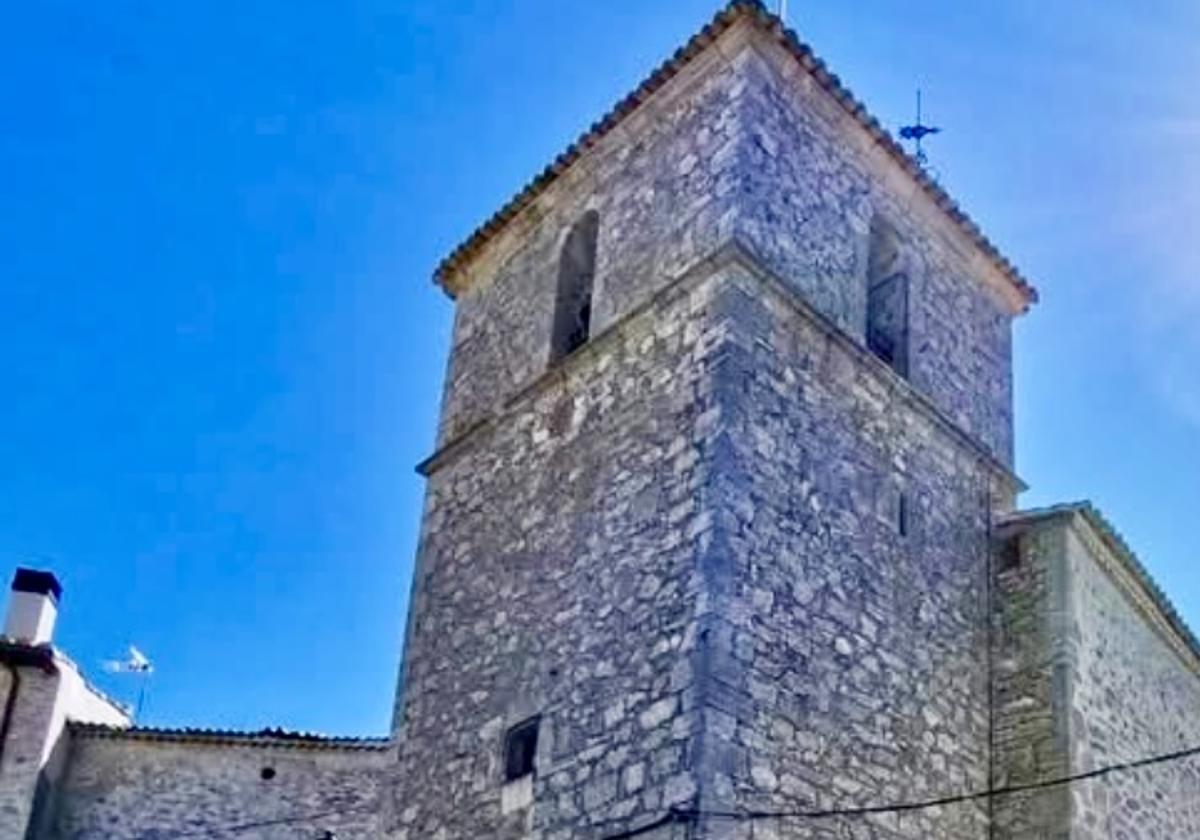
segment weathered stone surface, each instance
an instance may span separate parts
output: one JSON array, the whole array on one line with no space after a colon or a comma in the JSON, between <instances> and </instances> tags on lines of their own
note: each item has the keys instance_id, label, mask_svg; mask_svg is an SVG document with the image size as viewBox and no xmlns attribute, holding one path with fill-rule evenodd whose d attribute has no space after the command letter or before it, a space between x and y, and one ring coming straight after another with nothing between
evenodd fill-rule
<instances>
[{"instance_id":1,"label":"weathered stone surface","mask_svg":"<svg viewBox=\"0 0 1200 840\"><path fill-rule=\"evenodd\" d=\"M864 148L861 133L852 118L811 85L796 84L793 59L777 47L766 47L748 54L740 69L744 84L738 105L744 140L739 144L739 200L734 225L737 236L811 305L851 335L865 343L866 289L871 225L876 220L894 230L901 244L899 260L911 283L910 343L910 378L914 386L999 459L1012 464L1011 313L989 289L945 221L896 177L895 165L872 146Z\"/></svg>"},{"instance_id":2,"label":"weathered stone surface","mask_svg":"<svg viewBox=\"0 0 1200 840\"><path fill-rule=\"evenodd\" d=\"M480 255L476 282L460 293L441 433L447 452L433 463L401 714L402 752L414 766L444 737L457 738L450 752L478 757L460 766L425 767L417 784L442 791L424 826L451 819L467 833L492 824L497 794L497 750L465 738L489 719L510 723L536 709L545 715L546 735L532 829L549 835L615 819L650 817L666 803L652 771L634 813L611 812L610 785L588 763L615 747L631 761L689 773L702 802L741 806L818 807L941 795L987 785L988 763L987 602L988 515L1012 503L1009 308L975 272L946 220L899 190L895 164L868 150L828 95L785 77L788 56L773 42L742 30L651 100L631 131L601 143L580 173L551 185L532 212ZM597 342L558 371L547 367L560 235L587 209L601 214L595 298ZM863 349L870 228L878 217L899 233L901 261L911 279L910 380L904 382ZM964 807L910 818L900 836L963 837L985 825L986 809ZM562 657L594 650L610 658L580 672ZM569 765L577 794L563 796L558 766ZM670 739L645 739L675 715ZM532 826L510 822L505 830L518 837ZM590 698L590 711L572 708L572 698Z\"/></svg>"},{"instance_id":3,"label":"weathered stone surface","mask_svg":"<svg viewBox=\"0 0 1200 840\"><path fill-rule=\"evenodd\" d=\"M657 815L671 800L689 794L675 779L691 764L692 728L686 721L695 680L686 653L695 644L696 554L712 528L698 500L708 464L698 453L705 441L693 430L708 375L704 360L712 349L703 288L680 288L598 338L524 393L503 416L432 474L416 587L400 722L402 796L419 807L399 825L401 836L428 837L439 827L453 837L523 837L531 829L544 838L576 836L581 826ZM501 733L533 713L542 715L533 815L501 818ZM553 431L548 426L560 405L569 404L571 423Z\"/></svg>"},{"instance_id":4,"label":"weathered stone surface","mask_svg":"<svg viewBox=\"0 0 1200 840\"><path fill-rule=\"evenodd\" d=\"M18 690L14 700L8 736L4 744L3 764L0 781L0 837L8 830L12 836L22 836L29 826L37 793L40 772L47 748L48 734L51 728L55 697L60 685L59 676L32 669L20 669L18 676L19 686L14 686L12 670L0 668L0 697L7 701L13 691Z\"/></svg>"},{"instance_id":5,"label":"weathered stone surface","mask_svg":"<svg viewBox=\"0 0 1200 840\"><path fill-rule=\"evenodd\" d=\"M4 639L0 641L0 791L0 837L40 838L51 832L56 792L70 761L68 724L74 720L113 726L128 726L128 716L88 685L74 663L48 645L29 646Z\"/></svg>"},{"instance_id":6,"label":"weathered stone surface","mask_svg":"<svg viewBox=\"0 0 1200 840\"><path fill-rule=\"evenodd\" d=\"M1200 747L1200 651L1176 629L1158 594L1147 587L1143 572L1095 513L1086 508L1071 507L1016 519L1002 533L1020 542L1019 562L1000 572L1001 586L1010 593L1005 599L1003 642L1007 677L999 686L999 744L1007 775L1000 784L1018 784L1092 771ZM1067 836L1089 840L1119 836L1136 840L1200 836L1200 763L1195 758L1153 765L1008 800L997 811L998 837Z\"/></svg>"},{"instance_id":7,"label":"weathered stone surface","mask_svg":"<svg viewBox=\"0 0 1200 840\"><path fill-rule=\"evenodd\" d=\"M573 168L510 230L479 259L481 280L457 300L451 357L440 429L443 444L500 408L505 400L545 370L550 354L558 259L566 230L589 209L601 216L592 332L599 332L645 302L658 284L694 263L730 237L736 196L737 150L741 138L736 105L741 77L714 50L630 118L630 130L592 150L587 165Z\"/></svg>"},{"instance_id":8,"label":"weathered stone surface","mask_svg":"<svg viewBox=\"0 0 1200 840\"><path fill-rule=\"evenodd\" d=\"M703 768L709 807L810 810L928 799L987 787L987 671L978 667L987 650L987 518L1006 476L904 398L908 387L854 343L819 321L787 287L761 275L737 270L720 280L715 310L726 338L713 386L723 422L715 451L712 502L718 511L714 537L704 560L711 606L705 618L713 684L701 687L704 705L732 719L703 735L723 760ZM877 837L959 838L984 835L987 810L970 805L908 815L899 826L874 830ZM783 824L777 830L780 837L839 837L862 822L858 819L817 825ZM909 498L908 533L900 534L893 496Z\"/></svg>"},{"instance_id":9,"label":"weathered stone surface","mask_svg":"<svg viewBox=\"0 0 1200 840\"><path fill-rule=\"evenodd\" d=\"M173 836L173 832L200 831L206 836L224 836L219 827L245 826L237 835L265 840L319 836L332 830L339 840L368 840L381 836L385 812L381 809L384 769L395 761L387 751L339 750L304 750L286 747L237 746L197 743L152 743L140 739L74 737L69 771L60 786L54 837L64 840L103 840Z\"/></svg>"},{"instance_id":10,"label":"weathered stone surface","mask_svg":"<svg viewBox=\"0 0 1200 840\"><path fill-rule=\"evenodd\" d=\"M523 222L501 235L478 259L479 280L457 300L454 342L441 429L443 444L482 418L545 367L549 351L557 260L565 231L587 210L599 210L601 220L595 313L599 329L621 317L665 281L730 240L738 240L823 314L852 336L864 340L870 228L876 217L896 231L902 243L900 259L911 279L911 378L917 389L1000 460L1012 464L1011 312L984 281L951 222L923 196L915 196L892 160L863 145L862 130L822 91L796 82L793 59L775 44L737 29L723 36L726 57L715 49L641 107L630 133L606 139L589 158L589 164L552 185Z\"/></svg>"}]
</instances>

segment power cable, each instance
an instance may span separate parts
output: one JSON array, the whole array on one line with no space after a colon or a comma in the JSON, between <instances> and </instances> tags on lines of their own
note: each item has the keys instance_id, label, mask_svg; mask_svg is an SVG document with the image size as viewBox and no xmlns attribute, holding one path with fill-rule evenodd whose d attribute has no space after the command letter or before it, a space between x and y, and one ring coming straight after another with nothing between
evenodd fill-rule
<instances>
[{"instance_id":1,"label":"power cable","mask_svg":"<svg viewBox=\"0 0 1200 840\"><path fill-rule=\"evenodd\" d=\"M1082 773L1041 781L976 792L894 804L838 809L808 810L748 810L726 811L676 807L649 823L606 836L602 840L628 840L672 824L692 822L700 818L745 821L773 819L824 820L916 811L1059 787L1110 775L1200 756L1200 746L1134 761L1114 764ZM139 835L139 840L174 840L178 838L217 837L263 828L311 822L328 818L375 810L373 806L358 805L348 807L265 820L178 832L152 832Z\"/></svg>"},{"instance_id":2,"label":"power cable","mask_svg":"<svg viewBox=\"0 0 1200 840\"><path fill-rule=\"evenodd\" d=\"M715 811L696 809L679 809L679 813L693 819L700 817L742 821L766 819L805 819L814 820L908 812L970 802L1064 786L1105 776L1193 757L1200 755L1200 746L1139 760L1110 765L1087 772L1037 782L1014 785L984 791L897 804L841 809L798 811L769 811L761 810Z\"/></svg>"}]
</instances>

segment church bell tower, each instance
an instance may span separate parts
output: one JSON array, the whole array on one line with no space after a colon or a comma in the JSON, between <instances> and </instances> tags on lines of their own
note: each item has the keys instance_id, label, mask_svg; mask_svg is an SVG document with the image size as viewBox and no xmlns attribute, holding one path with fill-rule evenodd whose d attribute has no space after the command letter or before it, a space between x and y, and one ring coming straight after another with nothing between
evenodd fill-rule
<instances>
[{"instance_id":1,"label":"church bell tower","mask_svg":"<svg viewBox=\"0 0 1200 840\"><path fill-rule=\"evenodd\" d=\"M753 809L809 810L924 798L989 780L990 523L1013 505L1011 321L1035 300L1036 293L934 181L903 151L802 42L758 2L733 2L442 262L435 280L456 303L453 340L435 453L420 467L428 484L396 722L403 788L396 791L394 834L401 838L750 838L751 827L721 815ZM873 837L957 840L988 837L986 803L971 803L897 817L760 825L758 837Z\"/></svg>"}]
</instances>

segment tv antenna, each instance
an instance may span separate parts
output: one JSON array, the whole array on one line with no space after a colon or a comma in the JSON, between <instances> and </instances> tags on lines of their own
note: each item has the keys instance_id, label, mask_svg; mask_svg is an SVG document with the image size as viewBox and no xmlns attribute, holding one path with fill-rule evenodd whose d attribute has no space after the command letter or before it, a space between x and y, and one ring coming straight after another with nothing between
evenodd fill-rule
<instances>
[{"instance_id":1,"label":"tv antenna","mask_svg":"<svg viewBox=\"0 0 1200 840\"><path fill-rule=\"evenodd\" d=\"M136 676L140 679L140 684L138 698L134 716L135 721L139 718L143 709L146 697L149 678L154 673L154 668L147 656L134 646L130 644L127 657L122 660L109 660L105 662L103 667L107 672L117 674L126 674Z\"/></svg>"},{"instance_id":2,"label":"tv antenna","mask_svg":"<svg viewBox=\"0 0 1200 840\"><path fill-rule=\"evenodd\" d=\"M903 139L915 141L915 158L918 164L925 166L929 159L923 150L922 143L924 137L941 132L941 128L925 125L922 121L922 91L918 89L916 95L916 124L901 127L900 135Z\"/></svg>"}]
</instances>

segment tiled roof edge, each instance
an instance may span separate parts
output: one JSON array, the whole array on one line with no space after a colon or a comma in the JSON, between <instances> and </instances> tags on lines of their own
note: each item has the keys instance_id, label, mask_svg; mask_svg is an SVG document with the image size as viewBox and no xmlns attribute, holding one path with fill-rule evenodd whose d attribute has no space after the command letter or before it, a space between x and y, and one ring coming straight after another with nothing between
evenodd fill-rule
<instances>
[{"instance_id":1,"label":"tiled roof edge","mask_svg":"<svg viewBox=\"0 0 1200 840\"><path fill-rule=\"evenodd\" d=\"M595 123L444 259L435 270L433 279L453 297L453 293L446 285L447 278L472 258L501 230L590 148L594 146L647 98L676 76L688 62L741 19L749 19L771 32L813 78L842 105L923 189L1022 295L1027 307L1039 299L1038 292L958 204L904 149L800 37L758 0L733 0L683 46L645 78L635 90L617 103L611 110Z\"/></svg>"},{"instance_id":2,"label":"tiled roof edge","mask_svg":"<svg viewBox=\"0 0 1200 840\"><path fill-rule=\"evenodd\" d=\"M1169 625L1200 663L1200 640L1178 611L1168 595L1157 582L1119 531L1103 513L1089 499L1040 508L1018 511L1003 518L999 525L1019 524L1075 515L1083 516L1119 558L1123 561Z\"/></svg>"},{"instance_id":3,"label":"tiled roof edge","mask_svg":"<svg viewBox=\"0 0 1200 840\"><path fill-rule=\"evenodd\" d=\"M187 743L233 746L265 746L294 749L347 750L385 750L393 744L389 738L373 737L337 737L272 728L255 731L222 730L198 728L168 728L134 727L124 728L99 724L72 723L69 727L73 735L89 738L156 742Z\"/></svg>"},{"instance_id":4,"label":"tiled roof edge","mask_svg":"<svg viewBox=\"0 0 1200 840\"><path fill-rule=\"evenodd\" d=\"M999 516L996 521L996 526L1000 527L1023 524L1046 520L1058 517L1067 517L1081 512L1091 504L1086 501L1075 501L1034 508L1019 510Z\"/></svg>"},{"instance_id":5,"label":"tiled roof edge","mask_svg":"<svg viewBox=\"0 0 1200 840\"><path fill-rule=\"evenodd\" d=\"M130 708L101 689L88 679L78 664L53 644L48 643L32 645L0 636L0 661L19 666L38 667L48 673L59 673L63 667L68 668L77 675L82 685L95 697L125 716L129 716Z\"/></svg>"}]
</instances>

